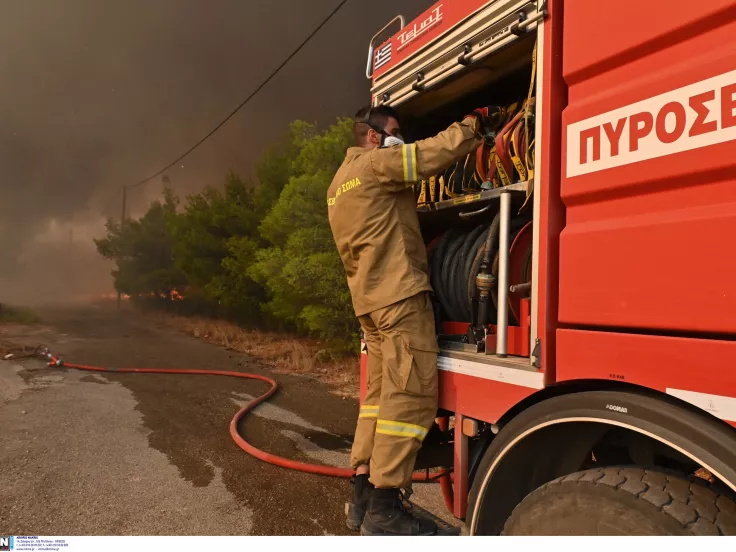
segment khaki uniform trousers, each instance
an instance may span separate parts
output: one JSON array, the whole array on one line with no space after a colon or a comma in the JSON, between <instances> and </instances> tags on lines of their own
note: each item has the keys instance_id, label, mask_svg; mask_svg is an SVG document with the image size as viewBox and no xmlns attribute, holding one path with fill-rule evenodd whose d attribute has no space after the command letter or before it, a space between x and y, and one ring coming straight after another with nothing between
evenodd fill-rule
<instances>
[{"instance_id":1,"label":"khaki uniform trousers","mask_svg":"<svg viewBox=\"0 0 736 552\"><path fill-rule=\"evenodd\" d=\"M438 347L435 332L435 322L429 292L423 292L359 317L364 333L368 353L367 394L361 407L351 457L352 468L370 463L370 481L378 488L410 488L417 453L435 418L438 404L437 365Z\"/></svg>"}]
</instances>

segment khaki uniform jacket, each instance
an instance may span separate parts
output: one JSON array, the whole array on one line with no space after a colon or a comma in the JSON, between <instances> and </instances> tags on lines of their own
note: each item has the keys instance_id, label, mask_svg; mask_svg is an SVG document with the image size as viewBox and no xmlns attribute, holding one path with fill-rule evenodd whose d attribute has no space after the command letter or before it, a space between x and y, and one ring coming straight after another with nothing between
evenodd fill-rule
<instances>
[{"instance_id":1,"label":"khaki uniform jacket","mask_svg":"<svg viewBox=\"0 0 736 552\"><path fill-rule=\"evenodd\" d=\"M327 197L329 221L337 247L345 269L356 315L360 316L382 308L423 291L431 291L426 252L417 216L413 182L436 175L477 148L480 142L476 137L476 119L469 117L461 123L455 123L435 137L409 144L384 148L348 148L345 160L337 172L329 188Z\"/></svg>"}]
</instances>

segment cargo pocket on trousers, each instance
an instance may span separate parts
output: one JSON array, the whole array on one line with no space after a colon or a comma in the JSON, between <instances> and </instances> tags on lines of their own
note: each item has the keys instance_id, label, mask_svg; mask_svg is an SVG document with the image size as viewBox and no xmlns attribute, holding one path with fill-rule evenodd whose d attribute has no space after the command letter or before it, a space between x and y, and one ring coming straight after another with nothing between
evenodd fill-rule
<instances>
[{"instance_id":1,"label":"cargo pocket on trousers","mask_svg":"<svg viewBox=\"0 0 736 552\"><path fill-rule=\"evenodd\" d=\"M437 366L438 348L435 340L426 338L418 339L413 336L401 335L403 348L400 368L401 388L408 393L422 396L435 393L437 386Z\"/></svg>"}]
</instances>

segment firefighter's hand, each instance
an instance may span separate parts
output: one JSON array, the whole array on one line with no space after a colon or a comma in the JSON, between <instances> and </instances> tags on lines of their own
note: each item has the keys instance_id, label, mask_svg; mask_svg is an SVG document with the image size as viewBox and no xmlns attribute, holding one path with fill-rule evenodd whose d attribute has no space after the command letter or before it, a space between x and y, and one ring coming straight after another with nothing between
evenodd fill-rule
<instances>
[{"instance_id":1,"label":"firefighter's hand","mask_svg":"<svg viewBox=\"0 0 736 552\"><path fill-rule=\"evenodd\" d=\"M496 106L488 106L486 107L478 108L468 115L468 117L475 117L478 122L476 129L477 136L487 142L493 141L495 138L495 132L498 126L499 118L502 110Z\"/></svg>"}]
</instances>

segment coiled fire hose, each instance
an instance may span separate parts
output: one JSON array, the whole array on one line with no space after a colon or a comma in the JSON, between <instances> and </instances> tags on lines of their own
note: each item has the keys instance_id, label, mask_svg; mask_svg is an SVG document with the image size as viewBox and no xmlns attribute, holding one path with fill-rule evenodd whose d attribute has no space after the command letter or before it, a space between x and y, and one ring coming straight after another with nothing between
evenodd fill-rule
<instances>
[{"instance_id":1,"label":"coiled fire hose","mask_svg":"<svg viewBox=\"0 0 736 552\"><path fill-rule=\"evenodd\" d=\"M499 218L497 214L490 225L484 223L472 228L461 229L451 228L436 238L428 247L428 260L430 268L430 280L445 321L466 322L472 320L473 304L476 293L476 278L486 255L489 256L493 274L497 274ZM513 218L510 224L510 244L521 228L529 221L528 217ZM495 310L491 309L488 323L495 323ZM496 292L493 292L492 308L496 306Z\"/></svg>"},{"instance_id":2,"label":"coiled fire hose","mask_svg":"<svg viewBox=\"0 0 736 552\"><path fill-rule=\"evenodd\" d=\"M238 431L238 426L248 413L275 394L278 389L278 383L272 378L258 374L219 370L142 368L111 368L66 362L56 355L55 357L47 348L40 346L35 354L48 361L48 365L95 372L163 374L226 376L261 381L271 385L266 392L250 401L235 414L229 425L230 436L243 451L256 458L270 464L302 472L333 477L350 478L355 474L351 468L341 468L308 463L293 460L269 453L258 448L247 442ZM427 470L413 473L412 480L418 482L432 482L439 481L445 504L451 512L454 499L450 472L446 471L431 474ZM446 431L446 419L443 427Z\"/></svg>"}]
</instances>

